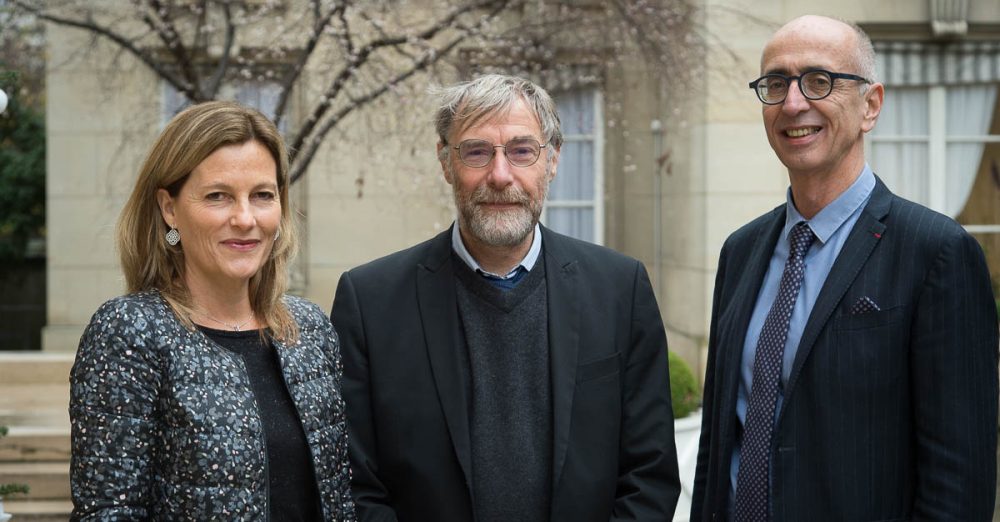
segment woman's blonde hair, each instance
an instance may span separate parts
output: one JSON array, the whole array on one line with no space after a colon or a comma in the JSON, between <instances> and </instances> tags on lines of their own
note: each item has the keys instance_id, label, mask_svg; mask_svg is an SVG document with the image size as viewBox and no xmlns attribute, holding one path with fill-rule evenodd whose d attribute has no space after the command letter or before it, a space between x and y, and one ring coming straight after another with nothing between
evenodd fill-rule
<instances>
[{"instance_id":1,"label":"woman's blonde hair","mask_svg":"<svg viewBox=\"0 0 1000 522\"><path fill-rule=\"evenodd\" d=\"M295 342L299 330L281 298L288 287L287 268L297 249L297 236L288 202L289 185L287 152L281 136L272 122L258 111L233 102L213 101L192 106L178 114L170 121L156 140L144 161L134 188L118 220L116 232L116 242L129 293L158 290L188 328L194 328L190 316L194 310L185 280L184 252L181 244L172 247L164 239L169 226L164 222L157 200L158 189L165 189L175 198L196 166L221 147L255 141L264 146L272 155L277 167L277 182L281 207L280 233L274 244L270 255L260 270L251 278L249 288L251 307L261 326L269 328L274 336L282 341Z\"/></svg>"}]
</instances>

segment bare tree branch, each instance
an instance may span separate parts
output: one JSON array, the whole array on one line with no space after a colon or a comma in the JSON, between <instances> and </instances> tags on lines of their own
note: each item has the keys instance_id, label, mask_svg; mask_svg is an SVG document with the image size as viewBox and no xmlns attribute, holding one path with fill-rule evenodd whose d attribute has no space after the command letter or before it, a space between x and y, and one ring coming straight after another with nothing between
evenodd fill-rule
<instances>
[{"instance_id":1,"label":"bare tree branch","mask_svg":"<svg viewBox=\"0 0 1000 522\"><path fill-rule=\"evenodd\" d=\"M453 11L424 30L413 35L406 34L395 36L386 36L371 41L362 48L372 48L372 49L394 45L400 45L411 41L415 38L426 41L431 39L443 31L454 26L459 18L468 13L488 8L492 6L495 8L489 18L493 17L509 4L511 0L482 0L457 7Z\"/></svg>"},{"instance_id":2,"label":"bare tree branch","mask_svg":"<svg viewBox=\"0 0 1000 522\"><path fill-rule=\"evenodd\" d=\"M329 25L332 17L339 13L343 13L345 4L332 7L325 15L321 15L321 6L319 0L312 0L312 5L315 16L315 20L312 33L304 46L297 59L281 83L279 100L276 105L274 118L276 125L280 123L284 115L288 101L295 85L304 70L307 63L317 47L325 30Z\"/></svg>"},{"instance_id":3,"label":"bare tree branch","mask_svg":"<svg viewBox=\"0 0 1000 522\"><path fill-rule=\"evenodd\" d=\"M190 91L195 95L188 98L195 102L199 102L211 99L204 95L197 73L192 62L192 57L184 45L177 30L170 17L169 10L161 4L159 0L148 0L148 7L142 11L141 20L153 29L164 44L167 50L174 58L183 78L191 85Z\"/></svg>"},{"instance_id":4,"label":"bare tree branch","mask_svg":"<svg viewBox=\"0 0 1000 522\"><path fill-rule=\"evenodd\" d=\"M290 148L291 159L293 163L299 151L310 137L316 127L330 109L348 80L356 74L357 69L367 61L373 52L381 48L408 43L415 39L427 41L448 28L454 27L457 21L462 15L482 9L488 6L494 6L492 13L480 20L477 26L481 26L485 21L494 17L508 4L510 0L484 0L463 5L455 9L423 31L413 35L388 36L371 40L350 57L335 76L301 127L298 133L292 140Z\"/></svg>"},{"instance_id":5,"label":"bare tree branch","mask_svg":"<svg viewBox=\"0 0 1000 522\"><path fill-rule=\"evenodd\" d=\"M374 31L379 35L384 38L388 36L384 29L366 12L362 11L359 15L363 19L368 22ZM397 46L398 47L394 47L395 52L400 55L412 60L417 60L416 56ZM345 30L345 33L349 35L350 31ZM346 30L346 19L344 23Z\"/></svg>"},{"instance_id":6,"label":"bare tree branch","mask_svg":"<svg viewBox=\"0 0 1000 522\"><path fill-rule=\"evenodd\" d=\"M236 32L236 28L233 22L232 17L231 8L229 3L223 3L222 7L223 9L225 24L225 38L222 53L214 74L210 79L206 88L206 93L209 98L215 98L217 95L228 68L235 38Z\"/></svg>"},{"instance_id":7,"label":"bare tree branch","mask_svg":"<svg viewBox=\"0 0 1000 522\"><path fill-rule=\"evenodd\" d=\"M639 42L642 49L647 55L654 54L649 52L649 47L644 24L634 16L632 7L627 0L612 0L611 5L626 22L636 33L638 37L635 39Z\"/></svg>"},{"instance_id":8,"label":"bare tree branch","mask_svg":"<svg viewBox=\"0 0 1000 522\"><path fill-rule=\"evenodd\" d=\"M411 64L409 68L399 73L362 96L351 99L349 103L342 107L322 124L309 139L300 154L296 154L297 150L293 152L290 177L292 184L304 175L309 164L316 153L326 134L348 115L359 108L376 99L403 82L418 72L426 69L431 65L439 61L477 29L489 20L498 15L507 4L503 3L471 27L462 29L462 33L440 48L428 50L424 53L423 57Z\"/></svg>"},{"instance_id":9,"label":"bare tree branch","mask_svg":"<svg viewBox=\"0 0 1000 522\"><path fill-rule=\"evenodd\" d=\"M208 15L208 0L199 0L196 6L191 8L196 11L197 17L192 46L195 47L206 43L201 40L204 35L203 31L205 28Z\"/></svg>"},{"instance_id":10,"label":"bare tree branch","mask_svg":"<svg viewBox=\"0 0 1000 522\"><path fill-rule=\"evenodd\" d=\"M298 154L294 154L290 174L290 182L294 183L303 176L327 133L338 124L348 115L367 103L376 99L416 73L425 69L430 65L438 61L452 49L464 40L465 35L454 39L442 49L433 51L428 51L423 58L415 62L409 69L398 74L395 77L362 96L351 99L350 103L340 108L337 112L326 119L323 123L306 142L305 148Z\"/></svg>"},{"instance_id":11,"label":"bare tree branch","mask_svg":"<svg viewBox=\"0 0 1000 522\"><path fill-rule=\"evenodd\" d=\"M21 0L11 0L13 5L30 13L43 20L59 25L81 29L95 35L101 36L110 40L151 68L155 73L177 90L192 99L197 98L190 85L160 61L155 59L152 53L139 47L135 42L89 18L84 20L77 20L47 13L40 8Z\"/></svg>"},{"instance_id":12,"label":"bare tree branch","mask_svg":"<svg viewBox=\"0 0 1000 522\"><path fill-rule=\"evenodd\" d=\"M292 181L304 176L328 134L348 117L420 73L432 74L463 42L470 43L468 67L528 72L584 71L586 82L614 70L622 52L640 52L653 59L649 70L677 79L703 70L700 58L706 46L729 48L698 20L703 9L696 0L612 0L605 2L554 0L300 0L273 2L234 0L132 0L128 3L36 0L0 0L0 5L34 15L53 24L85 31L94 40L109 41L120 54L134 57L182 95L195 103L215 98L251 79L269 79L277 89L273 117L278 125L286 124L293 94L301 92L303 118L288 129ZM305 75L318 82L318 92L303 86ZM257 35L251 47L246 40L262 32L269 41L261 42ZM412 16L415 5L428 12Z\"/></svg>"},{"instance_id":13,"label":"bare tree branch","mask_svg":"<svg viewBox=\"0 0 1000 522\"><path fill-rule=\"evenodd\" d=\"M355 52L355 48L353 40L351 37L352 34L349 22L346 16L346 9L339 14L339 18L343 32L340 39L347 55L353 55ZM362 15L363 17L363 10Z\"/></svg>"}]
</instances>

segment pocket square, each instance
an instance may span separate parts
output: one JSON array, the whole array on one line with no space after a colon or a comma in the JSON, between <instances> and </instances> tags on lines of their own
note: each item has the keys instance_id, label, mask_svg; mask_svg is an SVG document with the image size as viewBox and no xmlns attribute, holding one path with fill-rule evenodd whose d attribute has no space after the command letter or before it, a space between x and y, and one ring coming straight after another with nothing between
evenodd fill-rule
<instances>
[{"instance_id":1,"label":"pocket square","mask_svg":"<svg viewBox=\"0 0 1000 522\"><path fill-rule=\"evenodd\" d=\"M856 315L879 311L880 307L868 296L861 296L850 309L850 315Z\"/></svg>"}]
</instances>

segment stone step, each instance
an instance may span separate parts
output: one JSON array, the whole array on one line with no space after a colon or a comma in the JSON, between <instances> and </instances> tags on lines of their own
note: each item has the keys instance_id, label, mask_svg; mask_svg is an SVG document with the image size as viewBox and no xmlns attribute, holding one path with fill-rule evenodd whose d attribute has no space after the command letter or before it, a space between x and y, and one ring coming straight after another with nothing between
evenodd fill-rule
<instances>
[{"instance_id":1,"label":"stone step","mask_svg":"<svg viewBox=\"0 0 1000 522\"><path fill-rule=\"evenodd\" d=\"M5 510L15 515L14 522L47 522L68 520L71 510L69 478L70 434L68 410L69 389L68 378L74 354L0 352L0 425L9 427L9 436L0 439L0 483L25 483L32 489L28 495L16 495L3 501Z\"/></svg>"},{"instance_id":2,"label":"stone step","mask_svg":"<svg viewBox=\"0 0 1000 522\"><path fill-rule=\"evenodd\" d=\"M41 410L67 410L69 400L69 383L64 384L36 384L0 385L0 411L17 411L27 413L37 412Z\"/></svg>"},{"instance_id":3,"label":"stone step","mask_svg":"<svg viewBox=\"0 0 1000 522\"><path fill-rule=\"evenodd\" d=\"M0 352L0 425L15 428L43 427L68 429L69 424L68 413L69 387L68 378L74 354L29 352Z\"/></svg>"},{"instance_id":4,"label":"stone step","mask_svg":"<svg viewBox=\"0 0 1000 522\"><path fill-rule=\"evenodd\" d=\"M10 426L23 425L27 420L19 418L8 418L15 412L20 415L44 416L51 412L57 412L55 419L69 419L64 412L68 406L69 390L69 374L75 354L28 352L0 352L0 424Z\"/></svg>"},{"instance_id":5,"label":"stone step","mask_svg":"<svg viewBox=\"0 0 1000 522\"><path fill-rule=\"evenodd\" d=\"M23 384L35 385L46 384L67 384L70 371L75 355L74 353L24 352L8 352L0 351L0 387Z\"/></svg>"},{"instance_id":6,"label":"stone step","mask_svg":"<svg viewBox=\"0 0 1000 522\"><path fill-rule=\"evenodd\" d=\"M13 515L12 522L66 522L70 517L72 510L72 503L68 500L25 500L12 499L3 501L5 511Z\"/></svg>"},{"instance_id":7,"label":"stone step","mask_svg":"<svg viewBox=\"0 0 1000 522\"><path fill-rule=\"evenodd\" d=\"M0 408L0 426L6 426L10 428L48 428L69 430L70 423L67 403L55 408L40 408L31 410Z\"/></svg>"},{"instance_id":8,"label":"stone step","mask_svg":"<svg viewBox=\"0 0 1000 522\"><path fill-rule=\"evenodd\" d=\"M69 461L64 462L12 462L0 463L0 483L14 483L25 484L30 487L30 492L26 495L18 495L17 499L32 500L66 500L70 498L69 468Z\"/></svg>"},{"instance_id":9,"label":"stone step","mask_svg":"<svg viewBox=\"0 0 1000 522\"><path fill-rule=\"evenodd\" d=\"M8 437L0 438L0 462L67 462L70 458L70 434L68 425L56 427L30 426L26 427L15 425L9 429Z\"/></svg>"}]
</instances>

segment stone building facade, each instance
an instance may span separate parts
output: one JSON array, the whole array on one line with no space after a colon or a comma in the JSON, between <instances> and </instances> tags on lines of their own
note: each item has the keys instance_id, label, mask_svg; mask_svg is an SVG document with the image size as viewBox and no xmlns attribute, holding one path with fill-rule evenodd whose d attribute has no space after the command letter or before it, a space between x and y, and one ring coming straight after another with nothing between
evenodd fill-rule
<instances>
[{"instance_id":1,"label":"stone building facade","mask_svg":"<svg viewBox=\"0 0 1000 522\"><path fill-rule=\"evenodd\" d=\"M760 104L746 84L759 76L758 57L769 35L784 22L803 13L825 14L856 22L869 31L880 53L879 76L886 81L886 110L868 145L869 162L894 191L960 218L985 244L995 275L1000 264L1000 114L996 101L1000 75L1000 4L994 0L777 1L699 0L702 27L720 44L697 49L699 73L674 85L638 54L625 55L569 82L541 74L540 80L556 94L568 139L545 217L547 224L641 259L649 269L667 328L670 346L698 369L704 364L714 274L722 241L736 228L783 201L788 176L769 148L760 119ZM124 291L113 245L114 222L132 185L142 157L173 108L173 94L144 66L102 44L88 53L89 38L79 31L48 26L48 317L42 340L45 351L73 351L84 326L101 302ZM435 155L432 100L426 95L427 86L447 78L417 75L396 93L353 115L329 136L306 177L294 187L293 202L301 216L304 247L295 269L295 291L328 309L340 274L351 267L418 242L448 227L454 217L449 186L443 182ZM449 74L453 80L472 73L456 65Z\"/></svg>"}]
</instances>

